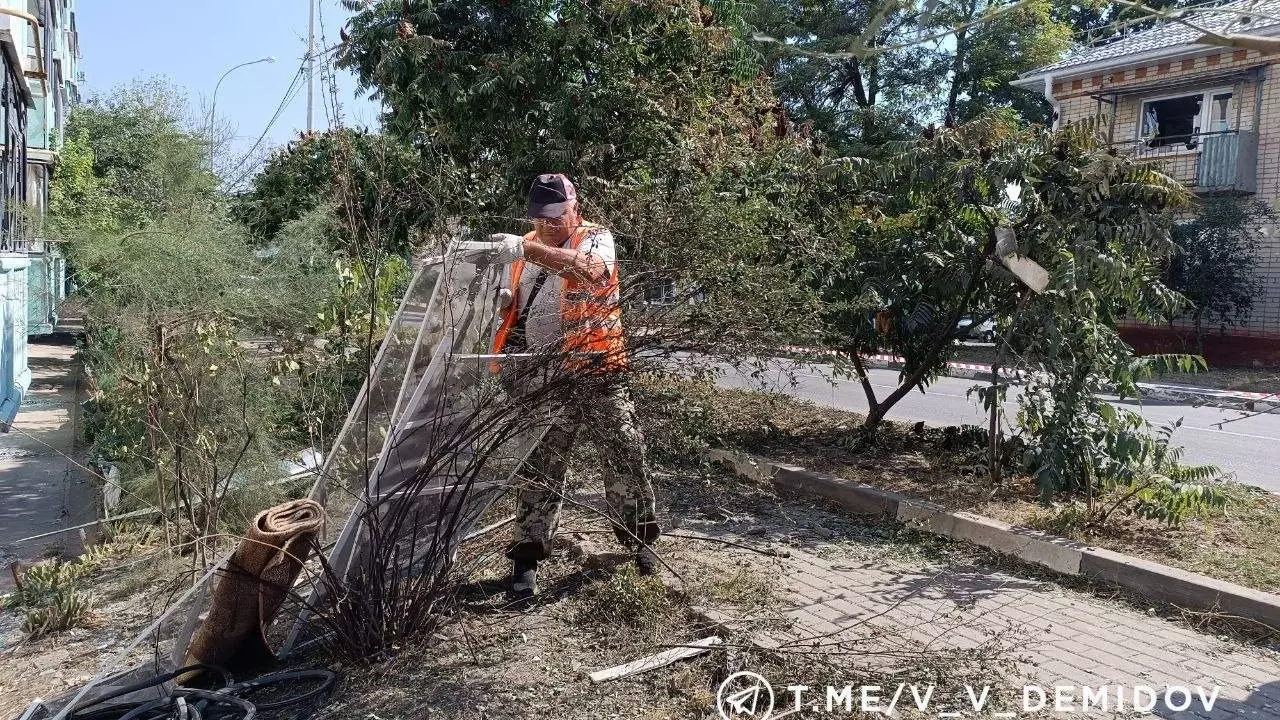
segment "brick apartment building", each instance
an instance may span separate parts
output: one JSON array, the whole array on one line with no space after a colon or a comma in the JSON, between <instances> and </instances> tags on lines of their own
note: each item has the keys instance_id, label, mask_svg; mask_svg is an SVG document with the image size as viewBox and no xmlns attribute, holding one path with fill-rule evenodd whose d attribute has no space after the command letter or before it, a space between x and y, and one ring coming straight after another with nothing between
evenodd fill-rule
<instances>
[{"instance_id":1,"label":"brick apartment building","mask_svg":"<svg viewBox=\"0 0 1280 720\"><path fill-rule=\"evenodd\" d=\"M1280 0L1240 0L1185 13L1186 24L1169 20L1101 45L1080 49L1061 61L1029 72L1013 84L1042 92L1053 103L1059 125L1097 116L1105 116L1108 139L1116 148L1155 163L1200 195L1231 194L1263 201L1280 212L1280 51L1198 43L1204 30L1224 34L1280 38ZM1280 234L1275 227L1259 238L1258 270L1263 289L1244 328L1228 328L1228 336L1206 340L1205 351L1210 360L1229 363L1280 362ZM1167 329L1133 327L1125 333L1141 351L1179 349L1180 340Z\"/></svg>"}]
</instances>

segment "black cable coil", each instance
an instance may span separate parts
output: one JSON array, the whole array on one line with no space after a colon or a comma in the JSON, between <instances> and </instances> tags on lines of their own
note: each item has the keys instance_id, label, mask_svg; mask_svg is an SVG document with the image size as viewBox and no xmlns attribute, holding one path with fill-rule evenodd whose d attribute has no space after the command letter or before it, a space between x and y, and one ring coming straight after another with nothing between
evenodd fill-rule
<instances>
[{"instance_id":1,"label":"black cable coil","mask_svg":"<svg viewBox=\"0 0 1280 720\"><path fill-rule=\"evenodd\" d=\"M337 675L329 670L316 669L275 673L236 683L228 672L215 666L197 664L152 677L77 705L67 714L67 720L161 720L167 718L178 720L253 720L262 712L291 710L294 720L311 715L331 690L336 681ZM161 697L139 702L127 702L101 707L107 701L159 686L196 671L220 678L223 685L217 689L174 687ZM296 693L287 693L283 698L254 702L253 697L292 684L305 685L306 689Z\"/></svg>"}]
</instances>

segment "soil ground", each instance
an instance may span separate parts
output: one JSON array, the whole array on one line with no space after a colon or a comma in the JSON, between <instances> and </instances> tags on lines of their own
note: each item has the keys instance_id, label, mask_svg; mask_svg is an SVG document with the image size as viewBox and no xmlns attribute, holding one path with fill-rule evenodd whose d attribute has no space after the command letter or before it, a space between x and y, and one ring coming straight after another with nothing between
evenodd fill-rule
<instances>
[{"instance_id":1,"label":"soil ground","mask_svg":"<svg viewBox=\"0 0 1280 720\"><path fill-rule=\"evenodd\" d=\"M500 553L507 531L499 531L467 548L459 592L437 632L370 666L307 656L298 662L333 667L343 678L319 717L325 720L510 719L557 717L565 720L715 718L715 690L728 674L744 669L819 685L929 683L954 690L966 681L1010 682L1026 664L1027 627L1006 626L958 649L930 641L959 621L929 614L881 627L857 624L852 644L791 645L768 651L752 643L765 637L775 646L798 634L792 572L781 556L793 553L819 558L833 568L907 568L961 611L974 606L973 578L995 578L1002 587L985 593L1058 587L1058 578L966 546L916 534L894 524L852 516L836 508L688 461L696 444L710 441L923 496L950 507L970 509L1014 521L1051 526L1070 509L1038 506L1027 478L1015 478L993 493L985 484L979 457L962 448L943 449L943 436L893 425L879 446L862 450L847 441L859 417L777 396L682 385L642 394L652 453L661 469L656 479L667 536L662 542L663 580L638 578L600 515L601 492L580 480L565 513L558 556L540 572L541 595L531 607L512 607L503 589L510 566ZM30 641L18 630L19 610L0 611L0 717L17 716L31 699L63 692L97 672L102 657L130 640L189 578L189 562L135 539L103 551L107 558L92 580L98 607L92 625ZM1276 591L1280 561L1272 544L1280 514L1269 498L1239 494L1226 518L1198 519L1175 531L1120 517L1090 541ZM722 621L726 648L635 677L596 685L586 675L713 634L706 610ZM1143 616L1154 611L1087 586L1057 590L1095 618ZM946 572L968 583L962 593L949 588ZM574 478L596 476L579 457ZM1054 615L1046 620L1055 627L1075 621ZM1198 619L1177 617L1167 622L1193 625ZM509 514L509 507L494 507L492 517Z\"/></svg>"},{"instance_id":2,"label":"soil ground","mask_svg":"<svg viewBox=\"0 0 1280 720\"><path fill-rule=\"evenodd\" d=\"M844 562L967 562L976 556L961 546L943 543L796 498L779 498L772 489L713 469L658 474L663 517L674 523L660 547L665 580L636 577L629 554L621 552L598 510L604 500L597 488L584 488L565 511L556 559L542 567L539 600L531 607L512 607L504 591L509 565L499 552L507 538L500 532L467 550L469 571L454 605L437 634L377 665L348 665L304 657L298 662L335 668L344 678L320 718L343 720L441 718L563 718L567 720L715 718L715 691L724 676L743 668L773 676L874 684L907 676L948 686L967 678L1002 679L1016 659L1017 637L996 636L966 653L869 631L857 652L764 651L750 644L759 632L790 633L779 554L798 547ZM166 559L155 547L136 544L115 548L91 581L100 603L92 625L30 641L17 628L20 610L0 612L0 717L16 717L34 697L51 697L91 678L105 655L122 647L162 609L169 592L190 577L183 558ZM711 609L729 622L726 649L633 678L593 686L587 674L714 634L695 606ZM751 552L708 540L722 530Z\"/></svg>"}]
</instances>

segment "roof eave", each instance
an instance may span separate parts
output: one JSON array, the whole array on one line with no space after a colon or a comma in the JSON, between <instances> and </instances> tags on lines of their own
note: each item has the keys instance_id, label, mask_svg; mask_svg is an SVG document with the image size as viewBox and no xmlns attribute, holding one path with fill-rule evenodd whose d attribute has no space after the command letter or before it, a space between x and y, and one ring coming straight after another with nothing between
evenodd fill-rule
<instances>
[{"instance_id":1,"label":"roof eave","mask_svg":"<svg viewBox=\"0 0 1280 720\"><path fill-rule=\"evenodd\" d=\"M1149 61L1204 51L1214 46L1192 43L1188 43L1145 52L1103 59L1089 63L1064 67L1059 69L1043 71L1034 70L1012 82L1016 85L1025 86L1043 85L1045 77L1066 77L1091 73L1100 70L1107 70L1130 65L1144 63Z\"/></svg>"},{"instance_id":2,"label":"roof eave","mask_svg":"<svg viewBox=\"0 0 1280 720\"><path fill-rule=\"evenodd\" d=\"M1016 86L1027 88L1042 86L1046 77L1063 78L1138 64L1154 60L1204 52L1217 48L1224 49L1228 47L1194 42L1189 42L1149 51L1107 58L1089 63L1065 67L1054 70L1033 70L1010 83ZM1280 35L1280 25L1271 25L1250 34L1262 36L1271 36Z\"/></svg>"}]
</instances>

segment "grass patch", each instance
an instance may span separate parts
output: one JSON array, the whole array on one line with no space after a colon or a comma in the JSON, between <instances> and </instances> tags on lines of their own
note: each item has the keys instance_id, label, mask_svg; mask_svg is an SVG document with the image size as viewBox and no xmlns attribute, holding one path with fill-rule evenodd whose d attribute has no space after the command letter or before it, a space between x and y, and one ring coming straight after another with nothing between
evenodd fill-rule
<instances>
[{"instance_id":1,"label":"grass patch","mask_svg":"<svg viewBox=\"0 0 1280 720\"><path fill-rule=\"evenodd\" d=\"M21 572L17 589L6 598L5 606L21 613L20 627L31 639L91 624L94 600L92 594L84 589L84 580L97 569L98 561L92 557L82 561L70 562L55 561L30 567Z\"/></svg>"},{"instance_id":2,"label":"grass patch","mask_svg":"<svg viewBox=\"0 0 1280 720\"><path fill-rule=\"evenodd\" d=\"M608 578L587 586L579 598L575 599L574 621L584 625L624 626L636 629L654 630L664 624L676 610L677 606L666 586L656 577L640 577L633 565L623 564Z\"/></svg>"}]
</instances>

